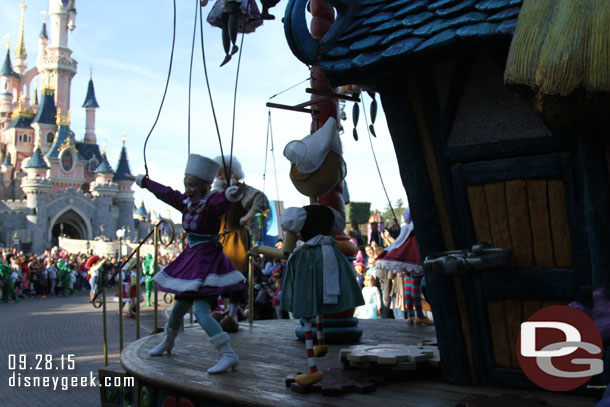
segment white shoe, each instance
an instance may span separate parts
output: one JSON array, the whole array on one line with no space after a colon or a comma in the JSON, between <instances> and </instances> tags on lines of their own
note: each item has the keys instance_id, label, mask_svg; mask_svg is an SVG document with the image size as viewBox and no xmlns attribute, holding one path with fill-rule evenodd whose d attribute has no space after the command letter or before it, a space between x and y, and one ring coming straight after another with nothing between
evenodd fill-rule
<instances>
[{"instance_id":1,"label":"white shoe","mask_svg":"<svg viewBox=\"0 0 610 407\"><path fill-rule=\"evenodd\" d=\"M232 349L230 345L230 337L225 331L210 338L211 344L219 350L221 358L214 366L206 371L211 374L225 373L236 368L239 362L239 357Z\"/></svg>"},{"instance_id":2,"label":"white shoe","mask_svg":"<svg viewBox=\"0 0 610 407\"><path fill-rule=\"evenodd\" d=\"M175 340L180 330L174 330L170 328L166 325L165 330L166 335L164 340L158 345L150 350L148 353L151 356L161 356L165 352L167 352L169 356L174 345Z\"/></svg>"}]
</instances>

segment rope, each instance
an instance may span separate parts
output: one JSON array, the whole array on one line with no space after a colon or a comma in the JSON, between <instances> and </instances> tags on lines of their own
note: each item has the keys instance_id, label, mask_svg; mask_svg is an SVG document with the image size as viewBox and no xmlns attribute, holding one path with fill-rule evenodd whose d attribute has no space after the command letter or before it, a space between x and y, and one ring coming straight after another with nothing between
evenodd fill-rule
<instances>
[{"instance_id":1,"label":"rope","mask_svg":"<svg viewBox=\"0 0 610 407\"><path fill-rule=\"evenodd\" d=\"M264 162L263 183L263 188L262 192L265 193L266 187L266 173L267 169L268 153L269 139L270 135L271 115L271 111L269 107L268 112L268 116L267 131L266 135L265 154Z\"/></svg>"},{"instance_id":2,"label":"rope","mask_svg":"<svg viewBox=\"0 0 610 407\"><path fill-rule=\"evenodd\" d=\"M188 113L187 142L188 144L187 151L190 156L191 122L191 105L192 83L193 62L194 56L194 51L196 35L197 22L197 18L200 7L200 0L195 0L195 15L193 31L189 71L188 94Z\"/></svg>"},{"instance_id":3,"label":"rope","mask_svg":"<svg viewBox=\"0 0 610 407\"><path fill-rule=\"evenodd\" d=\"M286 89L277 93L270 97L269 98L268 100L270 100L292 89L300 85L305 82L309 81L312 79L309 77L304 80L294 85L293 85Z\"/></svg>"},{"instance_id":4,"label":"rope","mask_svg":"<svg viewBox=\"0 0 610 407\"><path fill-rule=\"evenodd\" d=\"M228 178L228 186L232 185L231 184L232 176L232 164L233 152L235 129L236 103L237 97L238 82L241 63L241 59L243 50L243 44L245 36L245 32L242 32L239 51L238 62L237 66L235 83L233 103L232 126L231 139L230 156L228 177L226 171L224 176ZM250 4L249 1L246 12L246 17L249 13L250 9ZM224 155L223 157L223 163L224 161Z\"/></svg>"},{"instance_id":5,"label":"rope","mask_svg":"<svg viewBox=\"0 0 610 407\"><path fill-rule=\"evenodd\" d=\"M271 117L269 114L269 124L270 132L271 150L274 169L274 174L276 187L276 191L277 201L279 202L280 200L278 184L277 172L275 156L274 152L273 135L272 128ZM280 217L282 212L278 212L278 217Z\"/></svg>"},{"instance_id":6,"label":"rope","mask_svg":"<svg viewBox=\"0 0 610 407\"><path fill-rule=\"evenodd\" d=\"M202 57L207 88L211 106L212 112L219 143L221 155L223 158L223 167L225 174L230 174L227 170L226 164L224 161L224 155L218 122L217 117L215 111L209 80L207 69L207 65L205 55L204 39L203 32L203 28L202 13L199 14L200 24L200 31L201 45Z\"/></svg>"},{"instance_id":7,"label":"rope","mask_svg":"<svg viewBox=\"0 0 610 407\"><path fill-rule=\"evenodd\" d=\"M365 107L364 109L364 103L361 102L362 106L363 114L365 119L365 123L367 128L367 132L372 153L375 163L380 180L389 206L393 216L396 220L397 218L395 213L389 197L386 189L378 163L372 142L371 134L369 128L368 120Z\"/></svg>"},{"instance_id":8,"label":"rope","mask_svg":"<svg viewBox=\"0 0 610 407\"><path fill-rule=\"evenodd\" d=\"M155 120L145 140L143 151L144 164L146 177L148 177L148 171L146 155L146 149L148 141L160 117L163 105L166 97L171 75L175 45L176 33L176 0L173 0L173 27L172 44L169 67L165 88L158 112Z\"/></svg>"}]
</instances>

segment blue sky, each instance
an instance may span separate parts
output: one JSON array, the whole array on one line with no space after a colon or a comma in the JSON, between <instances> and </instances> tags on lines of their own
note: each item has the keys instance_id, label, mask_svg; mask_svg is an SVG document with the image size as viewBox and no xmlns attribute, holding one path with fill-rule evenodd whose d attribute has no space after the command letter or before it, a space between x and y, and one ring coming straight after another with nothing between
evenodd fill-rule
<instances>
[{"instance_id":1,"label":"blue sky","mask_svg":"<svg viewBox=\"0 0 610 407\"><path fill-rule=\"evenodd\" d=\"M99 107L96 117L97 137L100 144L106 139L109 160L115 170L121 145L121 135L125 132L131 169L134 174L144 172L142 151L145 138L155 120L165 85L171 47L173 11L172 1L111 0L103 1L77 1L76 29L69 34L69 45L78 64L78 72L72 82L71 128L81 140L85 130L85 112L82 107L91 68ZM245 169L247 183L262 190L268 110L265 104L271 96L308 78L308 68L294 57L287 46L280 20L288 0L282 0L271 12L278 17L245 36L238 89L235 134L233 152ZM195 1L177 0L176 46L171 81L160 119L148 143L147 159L150 177L180 190L187 151L188 76L195 7ZM362 114L358 125L359 141L352 139L351 102L347 102L346 109L348 120L342 123L346 131L342 138L348 170L347 180L352 200L372 202L372 207L382 210L387 204L374 163ZM233 97L238 55L223 68L218 67L224 57L220 30L205 23L205 19L213 4L211 0L204 10L204 38L209 76L225 154L230 150ZM288 206L307 204L308 200L294 189L288 177L289 164L281 152L289 141L307 136L311 121L309 115L273 109L271 113L279 198ZM220 150L205 84L198 36L194 60L191 113L191 152L213 157L219 154ZM373 142L391 202L406 198L383 112L381 107L375 126L378 137ZM48 0L28 0L25 19L25 41L29 68L34 67L37 51L37 39L42 23L41 11L48 10ZM1 0L0 5L0 36L10 35L12 56L19 29L21 0ZM305 83L273 99L274 102L294 105L310 99L305 90L309 83ZM270 199L277 199L273 162L269 153L265 190ZM167 213L167 207L136 187L136 204L144 200L147 207ZM365 96L367 111L371 99Z\"/></svg>"}]
</instances>

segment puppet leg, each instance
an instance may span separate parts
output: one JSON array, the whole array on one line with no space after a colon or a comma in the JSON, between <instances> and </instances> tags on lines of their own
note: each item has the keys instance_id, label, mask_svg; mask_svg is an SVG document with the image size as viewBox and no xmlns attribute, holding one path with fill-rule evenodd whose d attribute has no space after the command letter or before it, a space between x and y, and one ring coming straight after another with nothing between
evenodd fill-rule
<instances>
[{"instance_id":1,"label":"puppet leg","mask_svg":"<svg viewBox=\"0 0 610 407\"><path fill-rule=\"evenodd\" d=\"M312 328L310 320L305 320L304 326L305 328L305 333L307 356L308 363L310 371L308 374L301 374L296 376L296 381L299 385L304 386L310 385L315 383L319 381L323 378L323 374L317 370L316 360L314 355L313 346Z\"/></svg>"},{"instance_id":2,"label":"puppet leg","mask_svg":"<svg viewBox=\"0 0 610 407\"><path fill-rule=\"evenodd\" d=\"M326 345L325 345L323 329L322 319L319 314L316 318L317 341L317 345L313 347L314 357L322 357L326 355L328 349Z\"/></svg>"},{"instance_id":3,"label":"puppet leg","mask_svg":"<svg viewBox=\"0 0 610 407\"><path fill-rule=\"evenodd\" d=\"M413 284L412 294L414 307L416 312L416 319L415 321L417 325L434 325L434 322L427 318L423 313L422 304L421 289L421 285L423 276L412 276Z\"/></svg>"},{"instance_id":4,"label":"puppet leg","mask_svg":"<svg viewBox=\"0 0 610 407\"><path fill-rule=\"evenodd\" d=\"M407 312L407 324L412 325L415 323L415 314L413 308L413 296L412 298L413 282L412 278L409 274L405 274L404 279L405 290L404 297L405 308Z\"/></svg>"}]
</instances>

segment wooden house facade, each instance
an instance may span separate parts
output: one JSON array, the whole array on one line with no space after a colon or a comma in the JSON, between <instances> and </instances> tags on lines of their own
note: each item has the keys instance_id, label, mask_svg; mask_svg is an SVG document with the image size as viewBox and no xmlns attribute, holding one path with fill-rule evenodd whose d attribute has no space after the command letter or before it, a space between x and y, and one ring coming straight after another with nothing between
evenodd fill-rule
<instances>
[{"instance_id":1,"label":"wooden house facade","mask_svg":"<svg viewBox=\"0 0 610 407\"><path fill-rule=\"evenodd\" d=\"M517 47L528 46L536 50L536 41L543 42L561 28L552 22L571 14L564 1L473 0L327 0L336 8L336 20L324 38L318 42L309 36L305 17L307 0L290 0L284 20L288 42L295 56L308 65L317 65L333 86L356 85L379 93L397 157L403 185L407 193L422 258L445 250L466 249L479 242L513 250L513 262L507 269L455 276L426 272L428 296L435 319L445 381L461 384L473 383L532 387L519 367L515 348L521 323L542 307L578 300L590 304L592 288L610 288L610 144L608 118L601 114L608 105L608 60L597 62L606 79L596 83L576 80L573 88L556 92L545 88L545 71L533 69L532 84L510 75L527 63ZM599 18L608 17L608 7L594 1L602 10L583 10L570 30L592 33ZM594 69L581 58L560 58L561 51L548 57L571 62L573 71L583 72L577 64ZM592 44L607 53L608 43L598 44L593 34ZM572 55L578 52L573 43L565 53ZM535 55L542 62L546 55ZM555 70L566 72L565 65Z\"/></svg>"}]
</instances>

